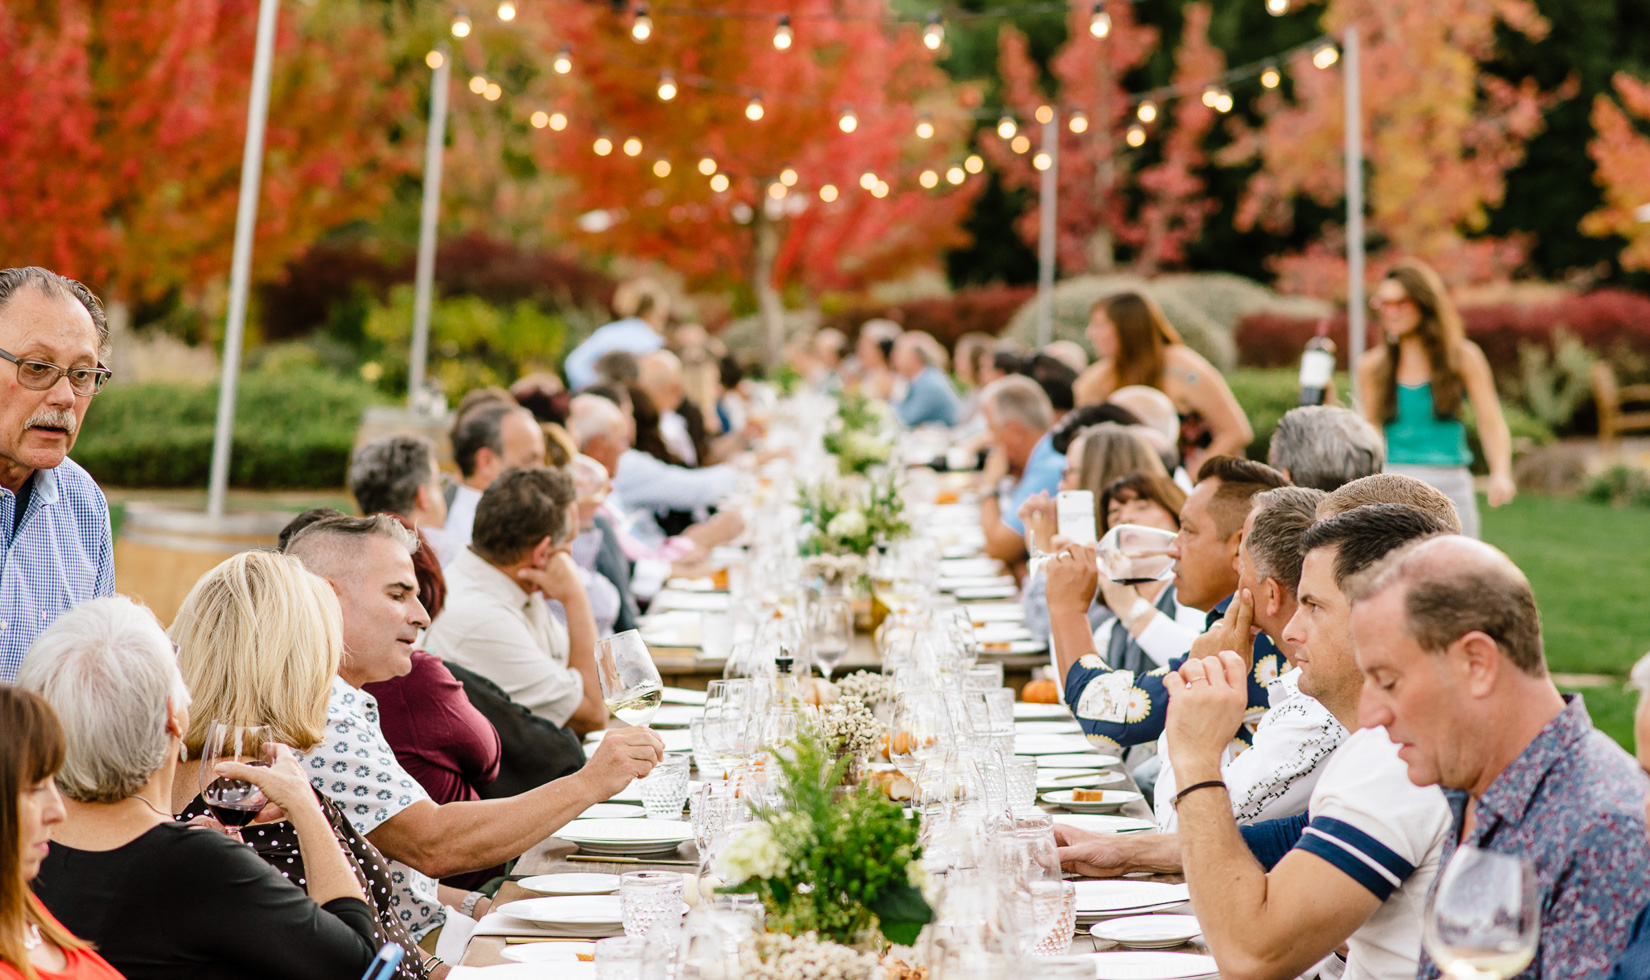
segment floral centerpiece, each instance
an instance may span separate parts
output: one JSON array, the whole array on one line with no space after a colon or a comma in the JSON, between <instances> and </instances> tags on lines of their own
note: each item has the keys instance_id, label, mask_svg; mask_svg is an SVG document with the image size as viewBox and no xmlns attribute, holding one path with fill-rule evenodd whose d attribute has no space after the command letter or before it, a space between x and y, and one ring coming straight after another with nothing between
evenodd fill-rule
<instances>
[{"instance_id":1,"label":"floral centerpiece","mask_svg":"<svg viewBox=\"0 0 1650 980\"><path fill-rule=\"evenodd\" d=\"M802 486L798 502L802 520L802 539L799 543L799 553L805 557L825 555L867 557L874 548L909 536L911 529L904 516L904 503L891 474L881 478L849 483L826 480Z\"/></svg>"},{"instance_id":2,"label":"floral centerpiece","mask_svg":"<svg viewBox=\"0 0 1650 980\"><path fill-rule=\"evenodd\" d=\"M841 474L867 474L872 468L888 462L892 454L894 442L882 434L890 424L880 405L862 394L844 394L839 398L837 415L828 427L823 443L825 451L835 457Z\"/></svg>"},{"instance_id":3,"label":"floral centerpiece","mask_svg":"<svg viewBox=\"0 0 1650 980\"><path fill-rule=\"evenodd\" d=\"M927 873L920 863L919 825L872 785L845 789L841 783L852 758L838 756L839 742L826 736L818 725L810 724L776 760L782 774L778 807L766 806L755 810L757 821L737 831L714 858L713 869L726 883L722 891L755 894L763 901L771 930L797 937L810 932L825 940L852 946L878 931L890 944L911 945L934 915L923 893Z\"/></svg>"}]
</instances>

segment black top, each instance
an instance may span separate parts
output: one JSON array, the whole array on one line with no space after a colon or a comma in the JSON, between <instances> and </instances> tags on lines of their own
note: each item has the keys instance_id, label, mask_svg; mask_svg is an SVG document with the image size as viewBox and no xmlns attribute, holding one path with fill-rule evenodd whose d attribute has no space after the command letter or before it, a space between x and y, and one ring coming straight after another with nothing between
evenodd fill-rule
<instances>
[{"instance_id":1,"label":"black top","mask_svg":"<svg viewBox=\"0 0 1650 980\"><path fill-rule=\"evenodd\" d=\"M358 980L375 954L373 914L359 899L339 898L318 907L304 891L275 872L252 849L211 830L173 823L157 826L126 845L107 851L83 851L53 843L32 888L49 910L73 934L94 943L99 953L129 980L195 979Z\"/></svg>"}]
</instances>

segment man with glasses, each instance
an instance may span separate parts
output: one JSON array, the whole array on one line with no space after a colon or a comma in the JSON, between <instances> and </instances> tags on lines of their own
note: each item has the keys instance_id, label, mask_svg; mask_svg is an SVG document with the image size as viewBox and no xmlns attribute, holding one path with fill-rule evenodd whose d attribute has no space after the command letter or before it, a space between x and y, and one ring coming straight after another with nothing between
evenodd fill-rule
<instances>
[{"instance_id":1,"label":"man with glasses","mask_svg":"<svg viewBox=\"0 0 1650 980\"><path fill-rule=\"evenodd\" d=\"M38 267L0 269L0 359L10 363L0 364L0 681L14 681L29 645L59 615L82 600L114 594L112 535L106 499L88 473L68 458L92 398L111 374L99 363L108 350L107 322L100 302L83 284Z\"/></svg>"}]
</instances>

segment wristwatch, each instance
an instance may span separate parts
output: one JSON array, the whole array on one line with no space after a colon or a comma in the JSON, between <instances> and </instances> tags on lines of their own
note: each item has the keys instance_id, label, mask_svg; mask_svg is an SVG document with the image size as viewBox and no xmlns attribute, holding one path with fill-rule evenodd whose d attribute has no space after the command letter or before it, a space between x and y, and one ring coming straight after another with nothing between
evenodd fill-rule
<instances>
[{"instance_id":1,"label":"wristwatch","mask_svg":"<svg viewBox=\"0 0 1650 980\"><path fill-rule=\"evenodd\" d=\"M1156 611L1155 606L1143 598L1136 598L1129 608L1122 622L1126 629L1132 629L1135 624Z\"/></svg>"},{"instance_id":2,"label":"wristwatch","mask_svg":"<svg viewBox=\"0 0 1650 980\"><path fill-rule=\"evenodd\" d=\"M462 902L459 909L464 916L473 918L473 914L476 906L481 899L485 897L480 891L473 891L468 893Z\"/></svg>"}]
</instances>

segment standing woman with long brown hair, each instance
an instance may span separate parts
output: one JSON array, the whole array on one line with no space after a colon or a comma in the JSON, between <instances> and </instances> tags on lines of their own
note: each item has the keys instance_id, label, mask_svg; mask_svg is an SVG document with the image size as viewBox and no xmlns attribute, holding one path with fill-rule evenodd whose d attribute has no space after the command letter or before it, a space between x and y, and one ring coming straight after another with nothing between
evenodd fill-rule
<instances>
[{"instance_id":1,"label":"standing woman with long brown hair","mask_svg":"<svg viewBox=\"0 0 1650 980\"><path fill-rule=\"evenodd\" d=\"M0 683L0 808L0 980L73 978L77 980L120 980L121 974L61 925L30 892L28 883L38 875L54 826L65 820L65 806L53 779L63 764L66 750L64 733L54 712L41 697L12 685Z\"/></svg>"},{"instance_id":2,"label":"standing woman with long brown hair","mask_svg":"<svg viewBox=\"0 0 1650 980\"><path fill-rule=\"evenodd\" d=\"M1187 472L1194 474L1201 459L1225 455L1242 457L1254 434L1243 410L1217 370L1206 359L1186 345L1152 298L1131 290L1095 302L1086 333L1098 359L1080 375L1074 387L1078 406L1102 403L1120 388L1141 384L1168 394L1182 420L1181 453Z\"/></svg>"},{"instance_id":3,"label":"standing woman with long brown hair","mask_svg":"<svg viewBox=\"0 0 1650 980\"><path fill-rule=\"evenodd\" d=\"M1465 535L1479 537L1479 518L1470 466L1473 458L1461 416L1464 403L1471 402L1489 471L1488 502L1493 507L1508 503L1516 493L1512 475L1510 434L1500 407L1490 366L1480 348L1466 338L1462 321L1437 273L1419 260L1400 261L1379 285L1370 301L1385 341L1359 358L1357 368L1364 417L1384 432L1387 445L1386 471L1416 477L1444 492L1455 504Z\"/></svg>"}]
</instances>

